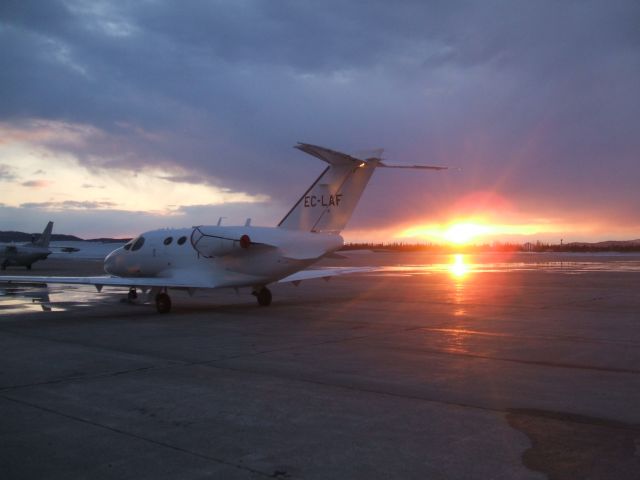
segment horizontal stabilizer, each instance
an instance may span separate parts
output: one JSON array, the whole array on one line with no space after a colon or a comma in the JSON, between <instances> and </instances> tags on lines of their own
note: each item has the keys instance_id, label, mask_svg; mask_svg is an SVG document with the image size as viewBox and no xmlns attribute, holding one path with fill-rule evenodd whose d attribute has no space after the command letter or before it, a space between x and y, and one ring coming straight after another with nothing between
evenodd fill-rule
<instances>
[{"instance_id":1,"label":"horizontal stabilizer","mask_svg":"<svg viewBox=\"0 0 640 480\"><path fill-rule=\"evenodd\" d=\"M378 162L377 166L383 168L411 169L439 170L448 170L449 167L440 166L420 165L389 165L382 162Z\"/></svg>"},{"instance_id":2,"label":"horizontal stabilizer","mask_svg":"<svg viewBox=\"0 0 640 480\"><path fill-rule=\"evenodd\" d=\"M322 160L332 165L339 165L358 166L362 164L363 161L350 155L332 150L324 147L303 143L299 143L294 147L306 153Z\"/></svg>"}]
</instances>

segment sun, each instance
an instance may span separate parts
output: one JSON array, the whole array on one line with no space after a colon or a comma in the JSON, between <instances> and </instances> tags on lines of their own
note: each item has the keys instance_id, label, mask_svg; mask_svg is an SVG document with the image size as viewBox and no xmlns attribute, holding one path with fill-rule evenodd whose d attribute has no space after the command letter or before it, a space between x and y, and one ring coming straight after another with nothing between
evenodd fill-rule
<instances>
[{"instance_id":1,"label":"sun","mask_svg":"<svg viewBox=\"0 0 640 480\"><path fill-rule=\"evenodd\" d=\"M452 243L460 245L467 244L475 238L482 235L489 233L489 227L475 223L456 223L447 228L443 233L443 238Z\"/></svg>"}]
</instances>

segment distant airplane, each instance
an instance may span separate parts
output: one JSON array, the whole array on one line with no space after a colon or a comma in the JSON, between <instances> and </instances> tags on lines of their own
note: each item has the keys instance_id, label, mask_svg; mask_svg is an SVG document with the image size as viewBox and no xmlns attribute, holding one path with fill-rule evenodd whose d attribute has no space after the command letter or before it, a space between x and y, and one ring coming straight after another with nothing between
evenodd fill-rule
<instances>
[{"instance_id":1,"label":"distant airplane","mask_svg":"<svg viewBox=\"0 0 640 480\"><path fill-rule=\"evenodd\" d=\"M46 259L52 253L49 247L50 238L53 226L53 222L49 221L42 234L38 240L22 244L5 244L0 247L0 268L5 271L7 266L25 266L29 270L36 261Z\"/></svg>"},{"instance_id":2,"label":"distant airplane","mask_svg":"<svg viewBox=\"0 0 640 480\"><path fill-rule=\"evenodd\" d=\"M109 254L104 261L104 271L112 276L90 277L15 276L0 276L0 282L36 282L62 284L92 284L99 291L105 286L129 286L129 300L137 299L137 288L154 300L158 312L165 313L172 309L168 289L185 290L191 294L198 289L251 287L259 305L266 306L272 302L272 295L267 285L277 282L299 282L303 280L363 271L362 268L345 268L304 270L322 258L332 254L343 246L343 239L339 233L347 224L375 168L402 168L444 170L448 167L409 165L386 165L381 158L381 150L369 158L359 158L314 145L299 143L295 148L325 161L329 165L320 176L306 191L275 228L251 226L249 220L242 226L197 226L192 228L155 230L144 233Z\"/></svg>"}]
</instances>

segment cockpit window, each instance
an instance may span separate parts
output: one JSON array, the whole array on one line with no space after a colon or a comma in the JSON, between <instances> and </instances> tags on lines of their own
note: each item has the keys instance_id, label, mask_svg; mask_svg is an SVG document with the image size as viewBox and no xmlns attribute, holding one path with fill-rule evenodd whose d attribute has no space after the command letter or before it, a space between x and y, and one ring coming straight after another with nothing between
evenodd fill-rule
<instances>
[{"instance_id":1,"label":"cockpit window","mask_svg":"<svg viewBox=\"0 0 640 480\"><path fill-rule=\"evenodd\" d=\"M131 251L135 251L140 249L143 245L145 241L144 237L140 236L134 242L131 248Z\"/></svg>"},{"instance_id":2,"label":"cockpit window","mask_svg":"<svg viewBox=\"0 0 640 480\"><path fill-rule=\"evenodd\" d=\"M183 245L184 244L186 240L186 236L184 236L180 237L177 241L178 246L179 245Z\"/></svg>"},{"instance_id":3,"label":"cockpit window","mask_svg":"<svg viewBox=\"0 0 640 480\"><path fill-rule=\"evenodd\" d=\"M124 248L122 249L126 250L130 250L131 247L133 243L133 241L130 241L122 247Z\"/></svg>"},{"instance_id":4,"label":"cockpit window","mask_svg":"<svg viewBox=\"0 0 640 480\"><path fill-rule=\"evenodd\" d=\"M173 239L174 238L170 236L166 238L165 238L163 242L165 246L166 245L170 245L172 243Z\"/></svg>"}]
</instances>

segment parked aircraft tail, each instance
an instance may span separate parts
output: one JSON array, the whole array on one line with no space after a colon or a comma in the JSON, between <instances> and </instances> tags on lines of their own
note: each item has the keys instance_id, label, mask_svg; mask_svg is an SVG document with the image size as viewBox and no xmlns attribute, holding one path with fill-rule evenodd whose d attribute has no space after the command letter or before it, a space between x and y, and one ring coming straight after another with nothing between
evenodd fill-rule
<instances>
[{"instance_id":1,"label":"parked aircraft tail","mask_svg":"<svg viewBox=\"0 0 640 480\"><path fill-rule=\"evenodd\" d=\"M376 168L412 168L436 170L443 170L448 167L421 166L417 165L386 165L381 158L382 149L372 153L370 157L366 155L360 158L314 145L299 143L295 148L314 156L330 164L320 176L303 195L277 226L283 228L316 232L337 233L344 229L373 173Z\"/></svg>"},{"instance_id":2,"label":"parked aircraft tail","mask_svg":"<svg viewBox=\"0 0 640 480\"><path fill-rule=\"evenodd\" d=\"M33 243L34 246L44 247L48 247L49 245L50 240L53 226L53 222L49 221L42 234L38 240L34 242Z\"/></svg>"}]
</instances>

